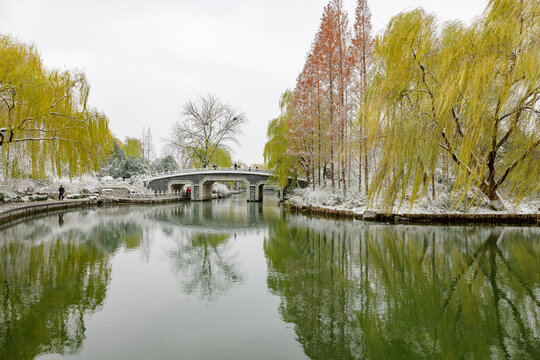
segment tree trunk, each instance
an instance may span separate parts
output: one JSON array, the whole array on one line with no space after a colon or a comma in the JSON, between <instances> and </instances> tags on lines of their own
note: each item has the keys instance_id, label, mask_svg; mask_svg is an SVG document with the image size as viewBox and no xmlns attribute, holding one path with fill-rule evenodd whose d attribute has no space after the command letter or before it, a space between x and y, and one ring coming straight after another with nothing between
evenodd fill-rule
<instances>
[{"instance_id":1,"label":"tree trunk","mask_svg":"<svg viewBox=\"0 0 540 360\"><path fill-rule=\"evenodd\" d=\"M326 188L327 169L327 164L325 160L323 163L323 184Z\"/></svg>"},{"instance_id":2,"label":"tree trunk","mask_svg":"<svg viewBox=\"0 0 540 360\"><path fill-rule=\"evenodd\" d=\"M321 153L321 120L320 109L320 105L318 102L318 186L321 186L321 160L322 162Z\"/></svg>"},{"instance_id":3,"label":"tree trunk","mask_svg":"<svg viewBox=\"0 0 540 360\"><path fill-rule=\"evenodd\" d=\"M367 147L364 147L364 176L365 174L364 182L366 195L367 197L368 191L368 160Z\"/></svg>"},{"instance_id":4,"label":"tree trunk","mask_svg":"<svg viewBox=\"0 0 540 360\"><path fill-rule=\"evenodd\" d=\"M334 115L333 110L334 105L333 100L333 82L332 61L330 57L329 62L329 71L330 69L329 78L329 82L330 102L329 106L330 110L330 127L329 125L331 137L330 142L330 161L331 183L332 189L335 189L335 179L334 174L335 176L334 155L334 138L335 132L333 120Z\"/></svg>"},{"instance_id":5,"label":"tree trunk","mask_svg":"<svg viewBox=\"0 0 540 360\"><path fill-rule=\"evenodd\" d=\"M488 196L488 197L490 201L490 207L494 210L498 211L502 211L506 210L506 208L500 196L497 191L495 191L489 195Z\"/></svg>"},{"instance_id":6,"label":"tree trunk","mask_svg":"<svg viewBox=\"0 0 540 360\"><path fill-rule=\"evenodd\" d=\"M358 170L359 171L358 178L358 191L361 192L362 188L362 149L363 145L361 141L360 143L359 150L359 155L358 159L359 163Z\"/></svg>"},{"instance_id":7,"label":"tree trunk","mask_svg":"<svg viewBox=\"0 0 540 360\"><path fill-rule=\"evenodd\" d=\"M432 174L432 180L431 178L432 186L432 199L434 202L435 198L435 183L434 174Z\"/></svg>"},{"instance_id":8,"label":"tree trunk","mask_svg":"<svg viewBox=\"0 0 540 360\"><path fill-rule=\"evenodd\" d=\"M331 165L330 163L331 183L332 189L335 189L335 180L334 173L335 175L334 158L334 151L333 142L332 140L331 149Z\"/></svg>"},{"instance_id":9,"label":"tree trunk","mask_svg":"<svg viewBox=\"0 0 540 360\"><path fill-rule=\"evenodd\" d=\"M484 182L480 187L480 189L488 198L490 202L490 208L493 210L498 211L502 211L506 210L506 208L495 186L490 186L488 183Z\"/></svg>"},{"instance_id":10,"label":"tree trunk","mask_svg":"<svg viewBox=\"0 0 540 360\"><path fill-rule=\"evenodd\" d=\"M314 191L315 189L316 183L315 166L315 160L313 157L312 162L312 186Z\"/></svg>"}]
</instances>

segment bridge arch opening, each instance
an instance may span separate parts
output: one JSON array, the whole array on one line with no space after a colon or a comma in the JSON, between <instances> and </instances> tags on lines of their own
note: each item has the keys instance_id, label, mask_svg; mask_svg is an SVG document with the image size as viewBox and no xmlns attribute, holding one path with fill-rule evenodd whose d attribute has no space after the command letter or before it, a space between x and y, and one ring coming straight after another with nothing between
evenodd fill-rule
<instances>
[{"instance_id":1,"label":"bridge arch opening","mask_svg":"<svg viewBox=\"0 0 540 360\"><path fill-rule=\"evenodd\" d=\"M245 178L241 177L242 178L236 177L223 177L207 177L203 178L199 184L200 192L200 196L198 200L210 200L213 198L212 187L213 189L213 184L217 182L221 183L234 182L240 182L244 183L247 189L250 189L250 185L249 181Z\"/></svg>"},{"instance_id":2,"label":"bridge arch opening","mask_svg":"<svg viewBox=\"0 0 540 360\"><path fill-rule=\"evenodd\" d=\"M179 195L184 196L189 195L189 200L193 199L193 184L191 181L185 180L173 180L173 181L168 182L167 189L169 193L174 193L178 192ZM190 191L188 192L187 190L189 187Z\"/></svg>"}]
</instances>

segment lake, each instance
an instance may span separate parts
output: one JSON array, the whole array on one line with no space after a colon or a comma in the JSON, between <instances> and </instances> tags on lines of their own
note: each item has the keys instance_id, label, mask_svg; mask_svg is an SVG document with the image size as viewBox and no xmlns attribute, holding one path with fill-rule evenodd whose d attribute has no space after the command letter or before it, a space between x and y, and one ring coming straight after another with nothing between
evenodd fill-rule
<instances>
[{"instance_id":1,"label":"lake","mask_svg":"<svg viewBox=\"0 0 540 360\"><path fill-rule=\"evenodd\" d=\"M130 206L91 208L36 217L0 230L0 359L415 359L540 359L540 228L530 227L446 226L387 225L358 221L311 218L282 211L276 198L268 198L262 203L249 203L237 195L231 199L157 206Z\"/></svg>"}]
</instances>

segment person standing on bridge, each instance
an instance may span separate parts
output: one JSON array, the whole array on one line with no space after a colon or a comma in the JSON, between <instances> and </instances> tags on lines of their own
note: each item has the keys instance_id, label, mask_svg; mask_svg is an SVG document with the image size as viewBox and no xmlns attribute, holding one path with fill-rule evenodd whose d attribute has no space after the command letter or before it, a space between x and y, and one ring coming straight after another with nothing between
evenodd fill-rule
<instances>
[{"instance_id":1,"label":"person standing on bridge","mask_svg":"<svg viewBox=\"0 0 540 360\"><path fill-rule=\"evenodd\" d=\"M65 190L63 186L61 184L59 188L58 192L59 190L59 195L58 200L63 200L64 198Z\"/></svg>"}]
</instances>

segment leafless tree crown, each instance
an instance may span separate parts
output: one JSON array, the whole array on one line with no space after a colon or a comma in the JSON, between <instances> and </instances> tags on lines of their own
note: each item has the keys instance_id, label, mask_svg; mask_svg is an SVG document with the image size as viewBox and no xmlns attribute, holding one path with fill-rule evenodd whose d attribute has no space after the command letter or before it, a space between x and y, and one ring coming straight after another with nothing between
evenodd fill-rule
<instances>
[{"instance_id":1,"label":"leafless tree crown","mask_svg":"<svg viewBox=\"0 0 540 360\"><path fill-rule=\"evenodd\" d=\"M207 95L201 97L196 101L189 100L182 108L182 119L174 124L171 132L171 136L168 140L168 145L180 152L199 159L203 165L208 165L215 151L219 147L230 150L229 144L238 142L237 136L241 133L241 127L247 120L245 114L229 105L222 103L215 95Z\"/></svg>"}]
</instances>

